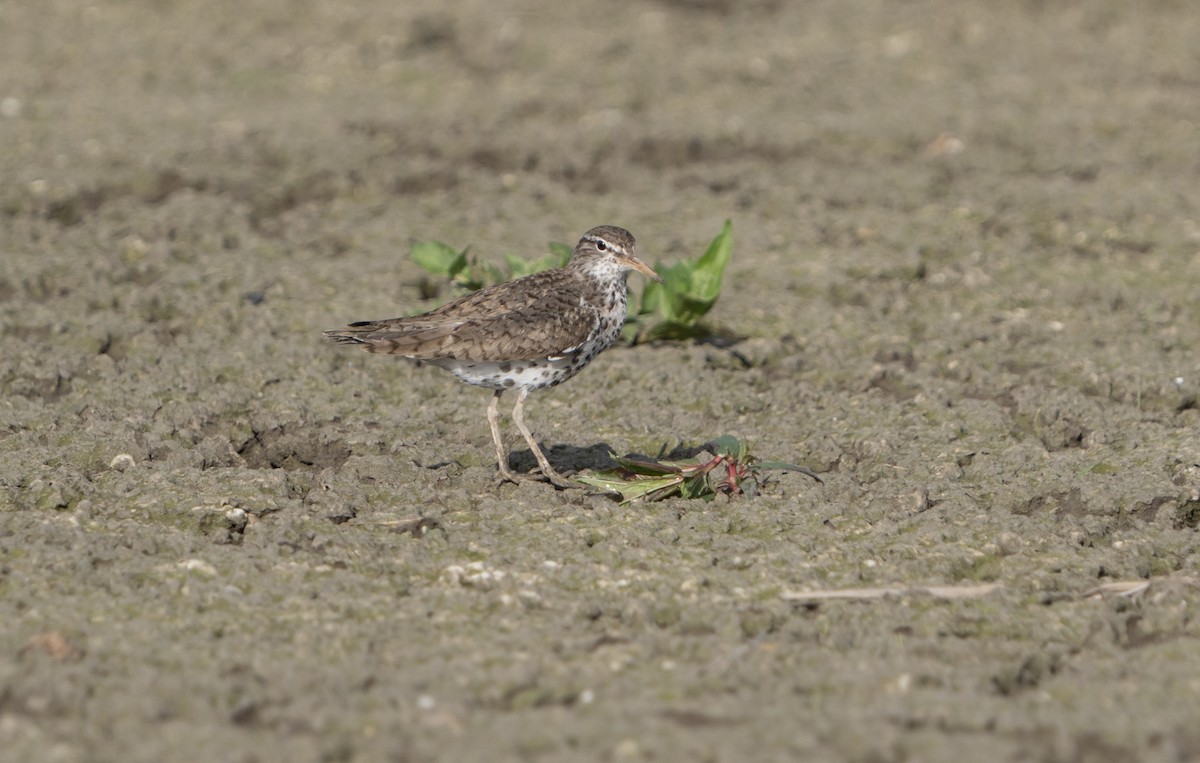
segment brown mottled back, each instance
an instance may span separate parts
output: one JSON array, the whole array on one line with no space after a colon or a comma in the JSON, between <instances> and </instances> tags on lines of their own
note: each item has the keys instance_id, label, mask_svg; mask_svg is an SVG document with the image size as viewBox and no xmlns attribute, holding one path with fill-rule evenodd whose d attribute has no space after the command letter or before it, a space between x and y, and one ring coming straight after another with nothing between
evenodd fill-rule
<instances>
[{"instance_id":1,"label":"brown mottled back","mask_svg":"<svg viewBox=\"0 0 1200 763\"><path fill-rule=\"evenodd\" d=\"M561 353L584 342L598 323L598 312L594 304L597 288L570 267L536 273L518 280L483 289L418 316L352 323L346 330L326 333L336 341L361 344L367 352L400 355L417 359L468 359L482 361L531 360Z\"/></svg>"}]
</instances>

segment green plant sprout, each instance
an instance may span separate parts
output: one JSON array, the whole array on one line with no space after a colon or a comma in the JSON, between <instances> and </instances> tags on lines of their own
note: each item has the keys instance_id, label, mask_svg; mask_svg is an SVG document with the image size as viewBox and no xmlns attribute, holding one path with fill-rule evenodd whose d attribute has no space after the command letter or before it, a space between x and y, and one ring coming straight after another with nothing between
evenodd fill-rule
<instances>
[{"instance_id":1,"label":"green plant sprout","mask_svg":"<svg viewBox=\"0 0 1200 763\"><path fill-rule=\"evenodd\" d=\"M733 436L723 435L701 446L701 451L690 459L678 460L659 460L638 456L613 456L617 468L574 477L577 481L620 496L624 504L641 498L651 502L673 496L711 500L717 495L756 495L759 487L766 479L765 471L773 470L797 472L822 483L818 475L806 467L778 461L762 461L751 455L748 446Z\"/></svg>"},{"instance_id":2,"label":"green plant sprout","mask_svg":"<svg viewBox=\"0 0 1200 763\"><path fill-rule=\"evenodd\" d=\"M466 291L475 291L488 286L565 265L572 253L571 247L560 243L550 243L550 253L538 259L527 260L510 254L505 256L506 270L487 263L480 263L469 255L469 247L459 250L437 240L415 243L409 252L413 261L430 274L448 279L453 285ZM422 298L436 297L439 290L437 284L422 283Z\"/></svg>"},{"instance_id":3,"label":"green plant sprout","mask_svg":"<svg viewBox=\"0 0 1200 763\"><path fill-rule=\"evenodd\" d=\"M656 262L655 269L663 279L663 283L647 282L640 298L631 304L623 335L632 342L660 340L684 340L727 334L701 320L715 304L720 292L724 273L732 254L732 223L727 219L721 232L710 244L705 253L695 260L682 260L666 267Z\"/></svg>"},{"instance_id":4,"label":"green plant sprout","mask_svg":"<svg viewBox=\"0 0 1200 763\"><path fill-rule=\"evenodd\" d=\"M664 266L656 263L655 269L663 279L663 284L648 282L639 296L631 293L623 338L631 343L660 340L678 341L717 336L732 338L732 334L702 320L714 305L721 290L723 275L732 253L732 224L727 219L722 230L700 257ZM550 253L537 259L526 259L506 254L504 268L479 262L469 254L469 247L459 250L441 242L427 241L414 244L410 253L414 262L431 275L446 279L459 289L472 291L544 270L564 266L571 256L572 247L559 243L550 243ZM421 285L421 296L426 299L438 296L441 285L426 279Z\"/></svg>"}]
</instances>

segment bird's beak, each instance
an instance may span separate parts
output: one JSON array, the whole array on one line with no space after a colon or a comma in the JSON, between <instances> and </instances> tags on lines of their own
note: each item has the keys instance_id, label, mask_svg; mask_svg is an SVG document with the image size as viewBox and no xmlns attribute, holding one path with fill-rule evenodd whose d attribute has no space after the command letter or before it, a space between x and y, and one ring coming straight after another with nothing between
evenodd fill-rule
<instances>
[{"instance_id":1,"label":"bird's beak","mask_svg":"<svg viewBox=\"0 0 1200 763\"><path fill-rule=\"evenodd\" d=\"M622 258L623 262L631 268L643 274L661 284L663 280L655 271L639 259L631 254Z\"/></svg>"}]
</instances>

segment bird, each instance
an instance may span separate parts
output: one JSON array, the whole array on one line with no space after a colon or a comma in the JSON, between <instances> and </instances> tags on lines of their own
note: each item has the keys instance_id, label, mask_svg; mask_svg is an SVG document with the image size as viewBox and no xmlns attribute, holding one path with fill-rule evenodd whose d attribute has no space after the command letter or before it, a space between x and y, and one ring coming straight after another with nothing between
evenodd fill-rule
<instances>
[{"instance_id":1,"label":"bird","mask_svg":"<svg viewBox=\"0 0 1200 763\"><path fill-rule=\"evenodd\" d=\"M336 342L357 346L370 353L397 355L431 364L452 372L461 382L494 390L486 414L495 448L500 483L536 479L548 481L558 488L578 487L555 470L538 445L524 419L523 406L530 392L560 384L573 377L618 339L627 313L627 275L634 270L662 284L662 278L637 256L634 236L624 228L603 224L584 233L564 267L543 271L476 291L423 314L382 320L357 321L342 329L325 331L324 336ZM517 394L511 417L536 459L541 475L516 473L509 466L499 424L499 400L510 389Z\"/></svg>"}]
</instances>

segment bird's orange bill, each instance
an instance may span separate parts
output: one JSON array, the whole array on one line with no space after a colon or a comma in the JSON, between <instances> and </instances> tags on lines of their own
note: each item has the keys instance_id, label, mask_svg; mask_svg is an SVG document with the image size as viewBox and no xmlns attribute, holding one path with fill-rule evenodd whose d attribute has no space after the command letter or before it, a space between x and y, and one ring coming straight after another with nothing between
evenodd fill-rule
<instances>
[{"instance_id":1,"label":"bird's orange bill","mask_svg":"<svg viewBox=\"0 0 1200 763\"><path fill-rule=\"evenodd\" d=\"M661 284L663 280L655 271L643 262L632 255L622 256L621 259L632 268Z\"/></svg>"}]
</instances>

